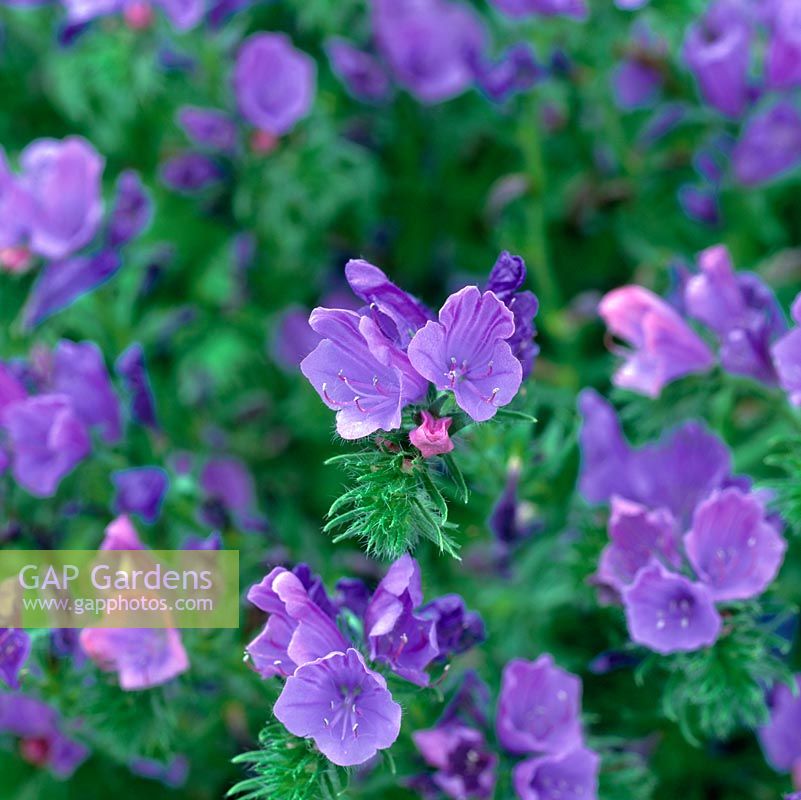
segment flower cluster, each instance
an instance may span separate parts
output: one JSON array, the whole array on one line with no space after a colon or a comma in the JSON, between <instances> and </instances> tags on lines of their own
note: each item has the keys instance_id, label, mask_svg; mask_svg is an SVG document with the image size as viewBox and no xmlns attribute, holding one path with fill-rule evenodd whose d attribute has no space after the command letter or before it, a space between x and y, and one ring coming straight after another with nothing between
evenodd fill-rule
<instances>
[{"instance_id":1,"label":"flower cluster","mask_svg":"<svg viewBox=\"0 0 801 800\"><path fill-rule=\"evenodd\" d=\"M777 576L787 549L778 520L765 512L765 496L750 489L749 480L732 475L729 452L722 442L696 423L686 423L659 442L634 450L626 443L612 409L600 396L588 390L580 398L580 406L584 421L581 436L583 462L580 487L589 502L612 502L608 529L610 542L602 553L595 581L610 597L623 602L631 640L661 654L692 651L715 643L724 626L718 606L760 596Z\"/></svg>"},{"instance_id":2,"label":"flower cluster","mask_svg":"<svg viewBox=\"0 0 801 800\"><path fill-rule=\"evenodd\" d=\"M435 661L459 653L484 639L483 625L478 615L466 610L459 596L445 596L424 605L419 565L408 555L393 564L371 595L364 583L350 579L339 582L337 602L331 601L321 583L303 564L290 571L278 566L248 591L248 601L269 615L264 629L245 650L254 669L263 677L282 676L286 681L273 710L277 719L294 735L312 739L320 751L332 762L343 767L360 764L394 743L400 731L401 708L393 699L384 676L370 666L356 645L364 644L372 666L386 666L392 673L416 685L425 687L430 679L426 669ZM364 633L357 641L345 635L336 623L344 609Z\"/></svg>"}]
</instances>

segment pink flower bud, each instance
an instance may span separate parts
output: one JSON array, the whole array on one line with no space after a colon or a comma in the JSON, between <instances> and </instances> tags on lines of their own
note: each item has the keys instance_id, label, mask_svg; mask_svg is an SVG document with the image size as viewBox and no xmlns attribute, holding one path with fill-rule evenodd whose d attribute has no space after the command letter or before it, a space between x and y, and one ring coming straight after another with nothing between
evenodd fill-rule
<instances>
[{"instance_id":1,"label":"pink flower bud","mask_svg":"<svg viewBox=\"0 0 801 800\"><path fill-rule=\"evenodd\" d=\"M419 449L423 456L427 458L432 456L446 453L453 450L454 446L447 432L453 420L449 417L437 418L427 411L422 411L422 422L417 428L410 432L409 437L412 444Z\"/></svg>"}]
</instances>

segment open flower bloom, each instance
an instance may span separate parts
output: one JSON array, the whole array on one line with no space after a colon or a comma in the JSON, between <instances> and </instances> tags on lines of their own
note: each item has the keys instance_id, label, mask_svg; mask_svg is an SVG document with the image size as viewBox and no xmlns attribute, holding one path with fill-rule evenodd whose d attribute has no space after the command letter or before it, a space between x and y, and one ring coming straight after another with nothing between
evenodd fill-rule
<instances>
[{"instance_id":1,"label":"open flower bloom","mask_svg":"<svg viewBox=\"0 0 801 800\"><path fill-rule=\"evenodd\" d=\"M507 341L514 333L514 314L491 292L481 293L476 286L468 286L448 298L440 311L438 322L431 321L418 331L409 346L408 353L412 366L438 389L453 391L458 405L475 421L484 421L494 416L498 408L508 404L515 397L522 381L522 367Z\"/></svg>"},{"instance_id":2,"label":"open flower bloom","mask_svg":"<svg viewBox=\"0 0 801 800\"><path fill-rule=\"evenodd\" d=\"M534 662L518 659L510 661L503 671L496 723L499 741L509 751L515 753L545 753L558 754L570 751L583 744L583 736L580 716L581 698L581 683L579 678L556 666L551 656L545 653Z\"/></svg>"},{"instance_id":3,"label":"open flower bloom","mask_svg":"<svg viewBox=\"0 0 801 800\"><path fill-rule=\"evenodd\" d=\"M412 735L415 746L428 764L437 769L432 780L444 793L455 800L474 798L478 800L489 800L492 796L495 785L498 758L488 749L483 735L479 730L456 723L449 723L429 729L416 731Z\"/></svg>"},{"instance_id":4,"label":"open flower bloom","mask_svg":"<svg viewBox=\"0 0 801 800\"><path fill-rule=\"evenodd\" d=\"M788 393L790 401L795 405L801 405L801 294L799 294L794 301L792 309L792 316L797 326L780 338L770 350L781 387Z\"/></svg>"},{"instance_id":5,"label":"open flower bloom","mask_svg":"<svg viewBox=\"0 0 801 800\"><path fill-rule=\"evenodd\" d=\"M324 657L333 651L345 651L348 645L332 618L313 601L299 577L282 567L276 567L259 583L250 588L247 597L250 602L270 615L263 631L247 646L246 650L257 672L264 678L279 675L288 676L293 674L297 668L310 661Z\"/></svg>"},{"instance_id":6,"label":"open flower bloom","mask_svg":"<svg viewBox=\"0 0 801 800\"><path fill-rule=\"evenodd\" d=\"M278 136L288 133L311 109L316 86L316 64L309 56L293 47L292 43L286 35L275 33L257 33L245 40L237 54L234 72L234 87L239 108L243 116L254 126L271 134Z\"/></svg>"},{"instance_id":7,"label":"open flower bloom","mask_svg":"<svg viewBox=\"0 0 801 800\"><path fill-rule=\"evenodd\" d=\"M718 639L722 626L721 618L715 607L711 591L703 583L695 583L680 575L669 572L659 564L653 564L639 572L633 584L624 590L623 599L630 637L633 641L661 654L697 650L713 644Z\"/></svg>"},{"instance_id":8,"label":"open flower bloom","mask_svg":"<svg viewBox=\"0 0 801 800\"><path fill-rule=\"evenodd\" d=\"M710 589L715 601L745 600L760 595L775 578L782 563L787 545L782 536L766 518L763 506L756 497L733 487L714 493L695 510L691 531L684 537L686 552L697 575Z\"/></svg>"},{"instance_id":9,"label":"open flower bloom","mask_svg":"<svg viewBox=\"0 0 801 800\"><path fill-rule=\"evenodd\" d=\"M326 757L338 766L352 766L363 763L375 755L377 751L390 747L400 734L401 708L394 702L383 677L367 667L361 655L351 647L344 652L334 652L302 665L289 677L273 709L276 718L294 735L312 739Z\"/></svg>"},{"instance_id":10,"label":"open flower bloom","mask_svg":"<svg viewBox=\"0 0 801 800\"><path fill-rule=\"evenodd\" d=\"M790 772L801 760L801 739L798 734L801 729L801 676L796 676L795 695L791 688L782 684L777 685L771 692L769 697L770 713L770 722L758 730L759 739L767 759L773 768L782 772Z\"/></svg>"},{"instance_id":11,"label":"open flower bloom","mask_svg":"<svg viewBox=\"0 0 801 800\"><path fill-rule=\"evenodd\" d=\"M311 313L310 325L323 339L301 363L301 370L328 407L337 410L337 431L345 439L361 438L380 429L389 431L400 427L402 408L423 398L428 384L413 369L408 357L385 336L374 319L347 310L318 308Z\"/></svg>"},{"instance_id":12,"label":"open flower bloom","mask_svg":"<svg viewBox=\"0 0 801 800\"><path fill-rule=\"evenodd\" d=\"M627 342L632 348L623 364L615 373L613 381L616 385L653 397L658 396L665 384L690 373L707 371L713 364L714 359L708 347L673 308L655 294L640 286L630 285L614 290L603 297L598 309L611 334Z\"/></svg>"},{"instance_id":13,"label":"open flower bloom","mask_svg":"<svg viewBox=\"0 0 801 800\"><path fill-rule=\"evenodd\" d=\"M462 597L457 594L447 594L436 598L418 609L421 617L434 619L437 644L439 652L438 658L444 658L464 652L485 640L486 634L483 620L477 612L468 610Z\"/></svg>"},{"instance_id":14,"label":"open flower bloom","mask_svg":"<svg viewBox=\"0 0 801 800\"><path fill-rule=\"evenodd\" d=\"M549 755L525 760L514 768L513 781L515 789L521 800L597 800L600 765L600 759L597 754L587 748L579 748L563 755Z\"/></svg>"},{"instance_id":15,"label":"open flower bloom","mask_svg":"<svg viewBox=\"0 0 801 800\"><path fill-rule=\"evenodd\" d=\"M376 589L365 611L365 634L369 643L371 659L387 663L393 671L410 682L423 686L428 685L429 677L425 670L428 665L440 652L437 641L435 620L430 617L416 614L415 610L422 602L422 590L419 565L408 553L393 563Z\"/></svg>"}]
</instances>

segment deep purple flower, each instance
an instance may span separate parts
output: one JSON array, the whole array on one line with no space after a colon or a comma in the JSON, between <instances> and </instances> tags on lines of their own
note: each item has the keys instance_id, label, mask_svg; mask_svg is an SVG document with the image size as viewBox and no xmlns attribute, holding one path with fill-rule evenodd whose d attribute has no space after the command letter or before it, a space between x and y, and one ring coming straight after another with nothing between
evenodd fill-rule
<instances>
[{"instance_id":1,"label":"deep purple flower","mask_svg":"<svg viewBox=\"0 0 801 800\"><path fill-rule=\"evenodd\" d=\"M143 347L138 343L133 343L119 356L115 364L115 370L120 377L129 396L131 416L133 420L147 427L158 429L155 406L155 402L145 362Z\"/></svg>"},{"instance_id":2,"label":"deep purple flower","mask_svg":"<svg viewBox=\"0 0 801 800\"><path fill-rule=\"evenodd\" d=\"M496 722L498 738L502 746L514 753L544 753L557 754L571 751L582 744L583 738L580 714L581 704L581 682L579 678L556 666L551 656L545 653L535 661L515 659L507 663L503 671Z\"/></svg>"},{"instance_id":3,"label":"deep purple flower","mask_svg":"<svg viewBox=\"0 0 801 800\"><path fill-rule=\"evenodd\" d=\"M252 476L244 463L236 458L226 457L219 457L207 460L200 474L200 484L204 494L205 500L200 516L205 523L211 526L225 527L229 522L229 515L246 530L263 530L266 522L257 511L256 492Z\"/></svg>"},{"instance_id":4,"label":"deep purple flower","mask_svg":"<svg viewBox=\"0 0 801 800\"><path fill-rule=\"evenodd\" d=\"M587 19L589 11L586 0L492 0L493 4L511 17L522 17L531 15L554 16L564 16L580 20Z\"/></svg>"},{"instance_id":5,"label":"deep purple flower","mask_svg":"<svg viewBox=\"0 0 801 800\"><path fill-rule=\"evenodd\" d=\"M338 615L339 609L329 596L322 579L318 574L314 573L308 564L304 563L299 563L294 566L291 571L301 582L311 600L335 622Z\"/></svg>"},{"instance_id":6,"label":"deep purple flower","mask_svg":"<svg viewBox=\"0 0 801 800\"><path fill-rule=\"evenodd\" d=\"M775 384L777 379L770 352L770 344L787 329L774 294L757 276L750 273L735 273L729 252L725 246L719 245L708 249L699 254L700 273L689 278L684 288L683 297L687 313L710 327L718 336L721 343L720 359L723 365L730 373L747 375L770 385Z\"/></svg>"},{"instance_id":7,"label":"deep purple flower","mask_svg":"<svg viewBox=\"0 0 801 800\"><path fill-rule=\"evenodd\" d=\"M13 454L12 472L16 481L31 494L41 497L49 497L54 494L62 478L74 469L91 451L91 443L86 429L67 396L59 394L48 394L29 398L6 408L2 419L11 443Z\"/></svg>"},{"instance_id":8,"label":"deep purple flower","mask_svg":"<svg viewBox=\"0 0 801 800\"><path fill-rule=\"evenodd\" d=\"M801 676L796 676L795 695L792 688L781 684L777 685L770 693L770 722L758 730L760 742L766 757L771 766L778 771L789 772L801 762L801 740L798 734L801 729Z\"/></svg>"},{"instance_id":9,"label":"deep purple flower","mask_svg":"<svg viewBox=\"0 0 801 800\"><path fill-rule=\"evenodd\" d=\"M329 615L311 599L300 578L282 567L275 567L260 583L249 588L247 600L270 615L262 632L248 644L246 650L257 672L263 677L292 675L298 667L334 652L347 650L348 644Z\"/></svg>"},{"instance_id":10,"label":"deep purple flower","mask_svg":"<svg viewBox=\"0 0 801 800\"><path fill-rule=\"evenodd\" d=\"M714 493L696 509L691 530L684 539L687 554L696 574L710 589L715 601L745 600L760 595L775 578L782 563L787 545L777 529L766 519L764 507L757 498L733 487Z\"/></svg>"},{"instance_id":11,"label":"deep purple flower","mask_svg":"<svg viewBox=\"0 0 801 800\"><path fill-rule=\"evenodd\" d=\"M85 653L103 670L117 672L120 688L126 691L143 690L166 683L189 669L189 661L178 631L172 628L158 629L128 628L124 629L104 628L88 628L81 631L80 642Z\"/></svg>"},{"instance_id":12,"label":"deep purple flower","mask_svg":"<svg viewBox=\"0 0 801 800\"><path fill-rule=\"evenodd\" d=\"M9 688L19 689L19 673L29 657L31 649L31 639L25 630L12 628L0 628L0 680L4 681Z\"/></svg>"},{"instance_id":13,"label":"deep purple flower","mask_svg":"<svg viewBox=\"0 0 801 800\"><path fill-rule=\"evenodd\" d=\"M103 207L101 184L104 160L87 141L79 137L68 137L63 140L39 139L28 146L21 154L22 184L34 204L29 221L30 248L35 252L50 259L64 258L88 243L96 232L102 219Z\"/></svg>"},{"instance_id":14,"label":"deep purple flower","mask_svg":"<svg viewBox=\"0 0 801 800\"><path fill-rule=\"evenodd\" d=\"M254 126L277 136L288 133L311 109L316 86L316 63L306 54L294 48L289 38L283 34L271 33L258 33L247 38L238 51L234 72L234 87L239 108L244 117Z\"/></svg>"},{"instance_id":15,"label":"deep purple flower","mask_svg":"<svg viewBox=\"0 0 801 800\"><path fill-rule=\"evenodd\" d=\"M584 748L579 748L569 753L527 759L516 766L513 773L513 783L518 796L522 800L597 800L600 765L600 757L592 751Z\"/></svg>"},{"instance_id":16,"label":"deep purple flower","mask_svg":"<svg viewBox=\"0 0 801 800\"><path fill-rule=\"evenodd\" d=\"M222 152L228 152L234 149L236 144L237 132L236 125L233 119L226 113L217 109L188 106L183 106L178 110L177 119L179 124L187 136L194 144Z\"/></svg>"},{"instance_id":17,"label":"deep purple flower","mask_svg":"<svg viewBox=\"0 0 801 800\"><path fill-rule=\"evenodd\" d=\"M485 43L485 34L479 17L469 7L447 0L425 0L421 2L398 3L394 0L375 0L373 7L373 24L377 39L397 81L424 103L433 104L445 101L462 93L472 85Z\"/></svg>"},{"instance_id":18,"label":"deep purple flower","mask_svg":"<svg viewBox=\"0 0 801 800\"><path fill-rule=\"evenodd\" d=\"M338 580L335 586L336 591L335 600L338 607L349 611L359 618L363 618L365 612L370 599L371 593L367 585L361 580L357 578L343 578Z\"/></svg>"},{"instance_id":19,"label":"deep purple flower","mask_svg":"<svg viewBox=\"0 0 801 800\"><path fill-rule=\"evenodd\" d=\"M38 699L18 693L1 693L0 698L0 732L11 734L20 740L20 751L23 758L34 765L47 768L57 777L63 779L69 778L89 754L88 749L83 745L67 737L61 728L61 723L56 710Z\"/></svg>"},{"instance_id":20,"label":"deep purple flower","mask_svg":"<svg viewBox=\"0 0 801 800\"><path fill-rule=\"evenodd\" d=\"M765 70L768 84L773 88L784 89L799 85L801 81L801 11L796 0L775 0L771 5L771 35L767 49Z\"/></svg>"},{"instance_id":21,"label":"deep purple flower","mask_svg":"<svg viewBox=\"0 0 801 800\"><path fill-rule=\"evenodd\" d=\"M721 632L722 620L715 607L711 591L705 584L692 582L683 576L669 572L660 565L655 564L639 571L633 584L624 590L623 599L630 637L633 641L661 654L696 650L714 644Z\"/></svg>"},{"instance_id":22,"label":"deep purple flower","mask_svg":"<svg viewBox=\"0 0 801 800\"><path fill-rule=\"evenodd\" d=\"M439 654L435 621L414 612L422 602L422 589L419 565L408 553L393 563L376 589L365 611L364 628L372 660L387 663L394 672L410 682L423 686L428 685L429 677L425 669Z\"/></svg>"},{"instance_id":23,"label":"deep purple flower","mask_svg":"<svg viewBox=\"0 0 801 800\"><path fill-rule=\"evenodd\" d=\"M611 334L629 343L633 349L625 353L625 361L612 378L614 384L653 397L658 396L665 384L690 373L707 371L713 365L713 356L706 344L689 326L674 309L652 292L640 286L630 285L611 291L603 297L598 309Z\"/></svg>"},{"instance_id":24,"label":"deep purple flower","mask_svg":"<svg viewBox=\"0 0 801 800\"><path fill-rule=\"evenodd\" d=\"M623 60L613 72L612 85L616 103L622 110L630 110L649 107L655 103L663 83L663 78L660 70L648 61L641 58L632 57Z\"/></svg>"},{"instance_id":25,"label":"deep purple flower","mask_svg":"<svg viewBox=\"0 0 801 800\"><path fill-rule=\"evenodd\" d=\"M405 350L416 332L434 317L431 311L418 300L401 289L389 280L383 271L366 261L359 259L346 263L345 274L349 285L354 294L369 304L371 310L375 309L378 313L376 320L383 333L400 347Z\"/></svg>"},{"instance_id":26,"label":"deep purple flower","mask_svg":"<svg viewBox=\"0 0 801 800\"><path fill-rule=\"evenodd\" d=\"M27 396L27 392L24 386L14 372L11 366L0 362L0 419L4 410L15 403L25 399Z\"/></svg>"},{"instance_id":27,"label":"deep purple flower","mask_svg":"<svg viewBox=\"0 0 801 800\"><path fill-rule=\"evenodd\" d=\"M380 429L390 431L400 427L402 408L420 399L426 394L427 384L413 369L407 356L384 335L375 320L347 310L316 308L310 316L310 325L323 339L301 363L301 370L328 407L337 411L337 432L345 439L362 438Z\"/></svg>"},{"instance_id":28,"label":"deep purple flower","mask_svg":"<svg viewBox=\"0 0 801 800\"><path fill-rule=\"evenodd\" d=\"M309 309L297 306L291 306L282 312L278 320L273 337L271 350L274 360L282 367L290 371L296 371L302 360L314 350L321 340L321 336L314 331L309 324Z\"/></svg>"},{"instance_id":29,"label":"deep purple flower","mask_svg":"<svg viewBox=\"0 0 801 800\"><path fill-rule=\"evenodd\" d=\"M655 559L669 567L680 568L682 564L679 529L672 514L666 509L649 510L645 506L614 496L612 500L612 508L608 526L610 542L602 552L595 580L599 583L620 592L634 581L639 570L647 566Z\"/></svg>"},{"instance_id":30,"label":"deep purple flower","mask_svg":"<svg viewBox=\"0 0 801 800\"><path fill-rule=\"evenodd\" d=\"M538 62L533 49L528 43L520 42L509 47L495 63L482 64L477 73L477 82L482 91L492 100L500 103L531 88L547 75L547 70Z\"/></svg>"},{"instance_id":31,"label":"deep purple flower","mask_svg":"<svg viewBox=\"0 0 801 800\"><path fill-rule=\"evenodd\" d=\"M520 474L520 464L518 460L511 464L508 471L506 483L492 510L488 521L488 525L496 540L502 547L508 548L530 537L536 529L536 524L532 517L531 510L531 505L521 501L518 496L518 490Z\"/></svg>"},{"instance_id":32,"label":"deep purple flower","mask_svg":"<svg viewBox=\"0 0 801 800\"><path fill-rule=\"evenodd\" d=\"M132 773L141 777L159 781L169 788L178 789L185 785L189 771L189 761L184 755L176 755L166 762L162 762L154 759L144 758L137 758L128 765Z\"/></svg>"},{"instance_id":33,"label":"deep purple flower","mask_svg":"<svg viewBox=\"0 0 801 800\"><path fill-rule=\"evenodd\" d=\"M419 616L434 620L439 658L445 658L462 653L485 641L486 635L483 620L477 612L467 610L463 598L457 594L445 594L419 608Z\"/></svg>"},{"instance_id":34,"label":"deep purple flower","mask_svg":"<svg viewBox=\"0 0 801 800\"><path fill-rule=\"evenodd\" d=\"M88 428L98 426L105 442L113 444L119 441L122 432L119 400L112 385L101 350L92 342L75 342L60 340L53 353L51 384L54 392L69 397L75 413Z\"/></svg>"},{"instance_id":35,"label":"deep purple flower","mask_svg":"<svg viewBox=\"0 0 801 800\"><path fill-rule=\"evenodd\" d=\"M514 332L514 314L491 292L482 293L474 286L468 286L448 298L440 311L438 322L430 321L416 334L409 346L408 352L412 366L438 389L453 391L458 405L476 421L484 421L494 416L498 408L507 404L515 397L522 380L522 367L507 341Z\"/></svg>"},{"instance_id":36,"label":"deep purple flower","mask_svg":"<svg viewBox=\"0 0 801 800\"><path fill-rule=\"evenodd\" d=\"M496 779L497 758L488 748L483 735L479 730L456 723L452 723L425 730L415 731L412 736L415 745L426 762L437 770L432 780L447 796L456 800L471 798L478 800L488 800L492 797Z\"/></svg>"},{"instance_id":37,"label":"deep purple flower","mask_svg":"<svg viewBox=\"0 0 801 800\"><path fill-rule=\"evenodd\" d=\"M751 29L738 0L717 0L708 9L705 14L688 29L683 48L683 58L694 75L705 101L729 117L739 117L748 105L749 99L748 73L751 51Z\"/></svg>"},{"instance_id":38,"label":"deep purple flower","mask_svg":"<svg viewBox=\"0 0 801 800\"><path fill-rule=\"evenodd\" d=\"M201 192L218 183L223 178L223 173L217 162L208 156L198 152L186 151L170 158L162 166L160 172L161 179L167 187L181 193L191 194Z\"/></svg>"},{"instance_id":39,"label":"deep purple flower","mask_svg":"<svg viewBox=\"0 0 801 800\"><path fill-rule=\"evenodd\" d=\"M163 500L169 485L169 480L166 472L158 467L140 467L112 472L111 478L115 488L114 510L118 514L138 514L144 522L153 524L159 517Z\"/></svg>"},{"instance_id":40,"label":"deep purple flower","mask_svg":"<svg viewBox=\"0 0 801 800\"><path fill-rule=\"evenodd\" d=\"M206 537L202 537L194 535L187 536L183 541L180 549L192 551L212 551L221 550L223 545L221 533L217 532L213 532Z\"/></svg>"},{"instance_id":41,"label":"deep purple flower","mask_svg":"<svg viewBox=\"0 0 801 800\"><path fill-rule=\"evenodd\" d=\"M396 740L400 731L401 707L393 701L383 677L368 668L358 651L351 648L344 652L336 652L302 665L288 679L273 709L276 718L293 734L312 739L326 757L338 766L352 766L363 763L375 755L377 751L390 747Z\"/></svg>"},{"instance_id":42,"label":"deep purple flower","mask_svg":"<svg viewBox=\"0 0 801 800\"><path fill-rule=\"evenodd\" d=\"M796 405L801 405L801 294L799 294L794 301L792 308L792 316L797 326L778 340L770 350L781 387L789 394L790 401Z\"/></svg>"},{"instance_id":43,"label":"deep purple flower","mask_svg":"<svg viewBox=\"0 0 801 800\"><path fill-rule=\"evenodd\" d=\"M116 186L116 195L108 226L108 243L110 247L115 248L127 243L141 234L149 224L152 216L152 203L149 195L142 183L141 178L135 170L126 170L120 174Z\"/></svg>"},{"instance_id":44,"label":"deep purple flower","mask_svg":"<svg viewBox=\"0 0 801 800\"><path fill-rule=\"evenodd\" d=\"M452 421L450 417L437 418L424 409L421 413L422 421L420 425L409 433L410 442L416 447L425 458L447 453L454 449L454 445L448 434L448 430Z\"/></svg>"},{"instance_id":45,"label":"deep purple flower","mask_svg":"<svg viewBox=\"0 0 801 800\"><path fill-rule=\"evenodd\" d=\"M358 100L375 103L383 102L390 96L391 90L390 80L384 67L373 55L359 49L344 39L334 38L326 42L326 50L332 69L348 91Z\"/></svg>"},{"instance_id":46,"label":"deep purple flower","mask_svg":"<svg viewBox=\"0 0 801 800\"><path fill-rule=\"evenodd\" d=\"M54 261L47 264L42 271L32 289L23 311L23 324L26 329L31 329L53 314L71 305L74 301L98 287L115 275L122 265L122 261L117 253L110 248L88 256L80 255L69 258L63 261Z\"/></svg>"},{"instance_id":47,"label":"deep purple flower","mask_svg":"<svg viewBox=\"0 0 801 800\"><path fill-rule=\"evenodd\" d=\"M794 105L787 101L781 101L754 114L745 125L732 155L732 160L735 176L739 182L747 186L761 185L780 176L801 164L801 116Z\"/></svg>"},{"instance_id":48,"label":"deep purple flower","mask_svg":"<svg viewBox=\"0 0 801 800\"><path fill-rule=\"evenodd\" d=\"M699 186L692 184L684 184L679 188L677 196L682 209L688 218L709 226L719 225L721 218L717 191L707 186Z\"/></svg>"}]
</instances>

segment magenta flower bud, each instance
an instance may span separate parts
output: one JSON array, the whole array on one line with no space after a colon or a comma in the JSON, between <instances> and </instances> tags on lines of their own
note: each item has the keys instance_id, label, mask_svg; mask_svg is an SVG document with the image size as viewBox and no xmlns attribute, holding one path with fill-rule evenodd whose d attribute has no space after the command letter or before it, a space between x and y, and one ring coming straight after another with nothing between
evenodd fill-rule
<instances>
[{"instance_id":1,"label":"magenta flower bud","mask_svg":"<svg viewBox=\"0 0 801 800\"><path fill-rule=\"evenodd\" d=\"M437 418L427 411L421 411L422 423L408 434L412 444L427 458L449 452L454 449L454 445L447 433L452 421L450 417Z\"/></svg>"},{"instance_id":2,"label":"magenta flower bud","mask_svg":"<svg viewBox=\"0 0 801 800\"><path fill-rule=\"evenodd\" d=\"M288 133L298 121L309 113L314 97L316 82L316 64L309 56L293 47L289 38L283 34L261 33L248 37L238 51L234 72L234 87L239 108L243 116L253 125L274 135L282 135Z\"/></svg>"}]
</instances>

